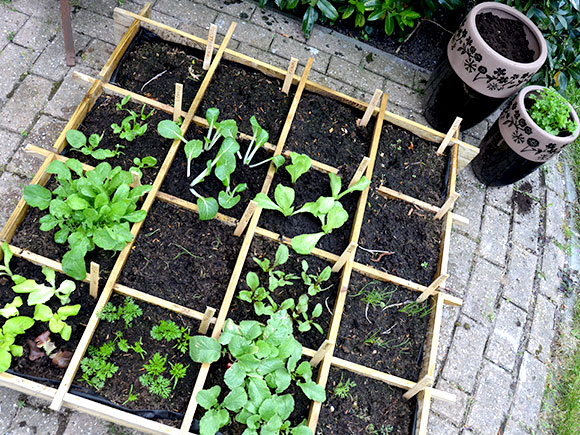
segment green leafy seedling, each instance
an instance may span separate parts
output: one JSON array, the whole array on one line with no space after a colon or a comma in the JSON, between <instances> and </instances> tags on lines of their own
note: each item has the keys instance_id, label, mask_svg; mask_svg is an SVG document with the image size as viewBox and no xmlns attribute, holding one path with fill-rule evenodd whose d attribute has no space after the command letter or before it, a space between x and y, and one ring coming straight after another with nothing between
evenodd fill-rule
<instances>
[{"instance_id":1,"label":"green leafy seedling","mask_svg":"<svg viewBox=\"0 0 580 435\"><path fill-rule=\"evenodd\" d=\"M32 318L24 316L18 316L7 319L6 321L0 330L0 373L2 373L9 369L12 361L12 357L18 357L22 356L23 352L22 346L14 344L16 337L32 327L35 323Z\"/></svg>"},{"instance_id":2,"label":"green leafy seedling","mask_svg":"<svg viewBox=\"0 0 580 435\"><path fill-rule=\"evenodd\" d=\"M256 201L257 205L265 209L278 211L286 216L291 216L294 212L294 208L292 205L295 198L295 192L293 188L278 184L275 189L274 196L275 202L271 200L268 196L261 192L257 194L254 200Z\"/></svg>"},{"instance_id":3,"label":"green leafy seedling","mask_svg":"<svg viewBox=\"0 0 580 435\"><path fill-rule=\"evenodd\" d=\"M76 316L80 310L81 306L80 304L69 306L64 306L59 308L55 314L49 307L43 304L38 304L35 306L34 319L43 322L49 322L49 327L50 331L56 334L60 334L63 339L67 341L69 340L72 332L72 327L64 322L70 317Z\"/></svg>"},{"instance_id":4,"label":"green leafy seedling","mask_svg":"<svg viewBox=\"0 0 580 435\"><path fill-rule=\"evenodd\" d=\"M63 281L57 289L56 285L56 281L55 271L43 265L42 271L45 276L46 280L49 285L38 284L35 280L27 279L12 287L12 289L15 293L22 294L28 294L27 305L32 305L41 304L46 302L56 295L63 306L70 302L70 295L76 289L76 284L70 280Z\"/></svg>"},{"instance_id":5,"label":"green leafy seedling","mask_svg":"<svg viewBox=\"0 0 580 435\"><path fill-rule=\"evenodd\" d=\"M295 152L291 152L290 156L292 164L285 167L288 172L291 176L292 184L295 184L299 177L305 173L310 169L312 163L311 159L307 155L301 154Z\"/></svg>"},{"instance_id":6,"label":"green leafy seedling","mask_svg":"<svg viewBox=\"0 0 580 435\"><path fill-rule=\"evenodd\" d=\"M94 133L89 136L88 141L85 135L81 131L71 129L66 132L66 138L69 145L85 155L89 155L95 159L102 160L113 157L117 157L122 154L121 150L124 146L117 145L114 151L107 149L97 149L103 137L103 134L99 135Z\"/></svg>"}]
</instances>

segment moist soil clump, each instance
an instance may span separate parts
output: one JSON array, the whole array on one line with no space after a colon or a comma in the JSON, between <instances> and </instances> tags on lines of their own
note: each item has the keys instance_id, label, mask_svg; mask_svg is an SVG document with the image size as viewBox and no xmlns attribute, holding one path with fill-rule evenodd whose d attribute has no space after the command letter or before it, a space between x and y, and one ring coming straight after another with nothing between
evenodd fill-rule
<instances>
[{"instance_id":1,"label":"moist soil clump","mask_svg":"<svg viewBox=\"0 0 580 435\"><path fill-rule=\"evenodd\" d=\"M318 432L328 435L388 433L390 435L407 435L412 433L413 418L416 400L406 400L402 397L405 391L390 386L380 381L358 375L349 371L331 368L326 388L327 392L327 400L323 403L317 428ZM336 396L336 387L344 385L349 380L351 386L343 398Z\"/></svg>"},{"instance_id":2,"label":"moist soil clump","mask_svg":"<svg viewBox=\"0 0 580 435\"><path fill-rule=\"evenodd\" d=\"M273 199L276 186L280 184L295 189L294 209L298 209L308 202L314 202L321 196L331 197L330 183L328 175L312 168L304 174L300 176L295 185L292 185L291 177L284 167L278 170L269 191L269 197ZM323 231L320 220L309 213L300 213L293 216L285 217L281 212L263 209L259 223L259 226L287 237L291 238L298 235L316 233ZM340 201L344 208L348 212L349 218L343 226L322 237L315 247L340 255L348 245L350 234L359 195L357 191L343 197ZM349 178L343 178L341 192L347 189Z\"/></svg>"},{"instance_id":3,"label":"moist soil clump","mask_svg":"<svg viewBox=\"0 0 580 435\"><path fill-rule=\"evenodd\" d=\"M512 197L512 201L516 204L516 208L517 212L523 215L527 214L531 211L534 201L539 199L532 195L533 188L530 182L526 181L517 186L513 191Z\"/></svg>"},{"instance_id":4,"label":"moist soil clump","mask_svg":"<svg viewBox=\"0 0 580 435\"><path fill-rule=\"evenodd\" d=\"M196 332L200 323L153 305L148 305L140 301L136 301L143 311L143 315L135 319L127 330L122 319L112 323L101 320L93 338L91 342L91 346L98 348L106 342L114 340L117 332L121 332L129 345L142 340L142 348L147 352L143 358L131 349L127 352L122 352L117 347L108 361L120 367L112 378L106 380L104 387L98 391L85 383L76 381L91 391L115 403L135 410L144 409L167 410L184 414L188 404L199 369L199 364L193 363L187 352L183 353L176 348L174 341L158 341L152 338L150 331L154 326L159 324L161 320L171 320L181 327L189 328L193 336ZM189 365L186 376L180 380L168 399L164 399L159 396L151 394L148 389L141 384L139 377L144 374L143 365L147 363L157 351L167 359L166 363L167 371L162 375L169 377L168 370L172 364L180 363L185 366ZM138 400L125 403L132 385L134 394L138 394ZM115 294L110 301L116 306L122 305L124 298ZM165 424L177 426L180 422L172 421L164 421ZM77 379L83 374L79 368Z\"/></svg>"},{"instance_id":5,"label":"moist soil clump","mask_svg":"<svg viewBox=\"0 0 580 435\"><path fill-rule=\"evenodd\" d=\"M369 204L367 208L356 255L356 261L423 285L429 285L432 281L436 272L439 256L439 250L441 235L441 221L434 219L432 214L404 201L386 199L379 195L375 190L371 190L369 197ZM376 253L368 252L362 249L385 251Z\"/></svg>"},{"instance_id":6,"label":"moist soil clump","mask_svg":"<svg viewBox=\"0 0 580 435\"><path fill-rule=\"evenodd\" d=\"M205 94L198 112L200 116L204 116L208 108L216 107L221 111L218 120L233 119L237 122L239 131L252 135L250 120L251 116L255 116L261 127L270 134L269 142L275 144L277 141L293 99L293 91L286 95L281 91L283 81L270 77L254 69L229 61L222 60Z\"/></svg>"},{"instance_id":7,"label":"moist soil clump","mask_svg":"<svg viewBox=\"0 0 580 435\"><path fill-rule=\"evenodd\" d=\"M311 314L315 306L319 303L323 306L322 315L315 320L323 329L324 335L313 327L308 332L299 332L297 323L294 323L294 337L304 346L316 350L322 343L327 336L331 318L331 314L328 307L333 307L339 285L340 274L331 274L330 280L323 283L322 288L327 290L321 292L314 296L309 296L308 314ZM308 261L308 274L319 275L325 267L333 265L313 256L299 256L289 247L290 256L287 262L275 269L289 274L293 274L298 278L292 281L292 285L276 288L271 295L272 299L279 305L286 299L291 298L297 303L300 296L307 293L308 287L304 283L301 277L302 271L302 260ZM268 274L263 272L253 258L263 259L268 258L273 265L275 256L279 243L259 237L255 237L251 245L241 276L236 295L242 290L249 290L246 280L247 273L252 272L256 273L260 280L260 286L267 288L268 284ZM259 316L255 314L253 304L240 300L236 296L233 301L228 316L237 323L243 320L256 320L262 323L267 321L267 316Z\"/></svg>"},{"instance_id":8,"label":"moist soil clump","mask_svg":"<svg viewBox=\"0 0 580 435\"><path fill-rule=\"evenodd\" d=\"M194 203L197 199L194 194L190 192L190 182L206 169L207 160L213 159L219 151L220 145L216 144L209 152L205 152L191 162L191 178L187 179L187 159L182 147L178 152L162 185L161 191ZM247 183L247 189L240 193L240 201L231 209L220 208L219 212L234 218L239 219L243 214L249 202L260 192L269 167L269 163L253 168L242 164L242 160L236 159L236 171L231 174L230 186L232 188L241 183ZM213 173L201 183L195 186L196 192L205 197L212 197L217 200L219 192L225 190L223 183ZM188 140L196 139L203 140L206 131L200 127L192 125L186 134ZM273 155L262 148L256 154L251 163L258 163ZM243 156L250 142L245 140L238 140L240 147L240 152Z\"/></svg>"},{"instance_id":9,"label":"moist soil clump","mask_svg":"<svg viewBox=\"0 0 580 435\"><path fill-rule=\"evenodd\" d=\"M219 309L238 255L242 239L233 236L234 228L216 220L200 221L197 213L162 202L155 202L152 207L119 279L122 284L178 304L204 312L207 306Z\"/></svg>"},{"instance_id":10,"label":"moist soil clump","mask_svg":"<svg viewBox=\"0 0 580 435\"><path fill-rule=\"evenodd\" d=\"M93 133L104 135L97 149L104 149L115 150L117 144L124 146L121 150L122 154L118 157L109 158L104 160L97 160L76 150L69 145L65 148L62 154L68 157L73 158L94 167L103 162L108 162L112 167L121 166L125 171L136 165L133 161L136 157L142 159L146 156L151 156L157 159L156 167L142 169L143 177L142 184L151 184L155 178L171 145L172 141L161 137L157 132L157 124L162 120L171 118L165 113L156 109L153 115L143 122L138 116L138 123L142 125L147 123L147 132L142 136L138 136L131 142L120 138L111 128L111 124L121 125L122 120L129 114L124 111L116 110L116 104L122 102L120 97L105 96L98 99L94 107L84 120L79 129L87 138ZM133 111L140 115L143 105L133 103L129 101L124 107ZM146 105L143 113L147 114L153 109Z\"/></svg>"},{"instance_id":11,"label":"moist soil clump","mask_svg":"<svg viewBox=\"0 0 580 435\"><path fill-rule=\"evenodd\" d=\"M476 23L477 29L484 41L494 50L503 56L516 62L523 63L530 63L534 61L534 52L529 47L524 24L517 20L499 17L490 12L478 14L476 17Z\"/></svg>"},{"instance_id":12,"label":"moist soil clump","mask_svg":"<svg viewBox=\"0 0 580 435\"><path fill-rule=\"evenodd\" d=\"M26 340L33 340L41 334L49 329L48 322L35 321L35 325L17 337L15 344L23 346L23 353L22 357L12 359L11 369L18 373L53 380L61 380L67 368L57 368L46 355L35 361L30 361L28 357L30 352ZM61 338L60 334L50 333L50 340L54 342L57 350L74 352L96 304L96 299L91 298L89 294L89 285L75 280L76 288L70 295L70 302L66 306L80 304L81 308L77 316L70 317L64 322L72 327L71 338L67 341ZM18 308L19 315L33 318L36 307L27 305L28 294L17 294L12 291L13 281L8 277L0 277L0 307L4 307L8 303L12 302L16 296L20 296L23 302L22 306ZM22 259L14 256L9 264L13 273L20 275L28 279L32 279L41 284L46 284L45 277L42 272L42 268ZM45 303L54 313L62 306L59 299L55 296ZM71 279L62 274L56 273L56 288L66 279ZM54 384L47 381L47 385L54 386Z\"/></svg>"},{"instance_id":13,"label":"moist soil clump","mask_svg":"<svg viewBox=\"0 0 580 435\"><path fill-rule=\"evenodd\" d=\"M187 111L197 92L206 73L203 69L203 52L192 48L162 40L151 32L145 32L140 34L136 41L130 48L116 69L114 83L126 89L168 104L173 103L175 95L175 83L180 83L184 85L183 94L184 110Z\"/></svg>"},{"instance_id":14,"label":"moist soil clump","mask_svg":"<svg viewBox=\"0 0 580 435\"><path fill-rule=\"evenodd\" d=\"M448 150L441 157L436 154L437 145L426 141L407 131L387 123L382 132L373 177L373 184L372 188L376 189L381 185L437 206L442 205L445 199L448 161Z\"/></svg>"},{"instance_id":15,"label":"moist soil clump","mask_svg":"<svg viewBox=\"0 0 580 435\"><path fill-rule=\"evenodd\" d=\"M363 113L359 110L336 101L330 98L309 92L305 92L302 96L284 149L308 155L313 159L332 166L338 168L342 177L347 181L353 175L364 156L368 155L372 136L372 126L374 121L370 121L366 127L356 127L356 120L362 118Z\"/></svg>"},{"instance_id":16,"label":"moist soil clump","mask_svg":"<svg viewBox=\"0 0 580 435\"><path fill-rule=\"evenodd\" d=\"M336 356L380 371L414 381L418 380L421 368L422 351L425 339L431 304L427 301L420 304L415 303L418 293L391 284L373 280L354 272L351 278L335 352Z\"/></svg>"}]
</instances>

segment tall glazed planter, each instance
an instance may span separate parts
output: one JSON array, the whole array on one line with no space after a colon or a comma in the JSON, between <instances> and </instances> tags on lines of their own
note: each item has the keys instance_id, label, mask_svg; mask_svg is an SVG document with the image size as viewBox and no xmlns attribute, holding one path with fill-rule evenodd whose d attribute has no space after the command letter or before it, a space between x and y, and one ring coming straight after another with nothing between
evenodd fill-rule
<instances>
[{"instance_id":1,"label":"tall glazed planter","mask_svg":"<svg viewBox=\"0 0 580 435\"><path fill-rule=\"evenodd\" d=\"M547 57L547 48L546 43L539 29L523 14L511 7L499 3L487 2L478 5L470 11L459 28L449 41L446 54L442 57L427 83L423 101L423 112L428 122L438 130L447 130L452 124L456 116L463 118L462 127L469 128L482 121L500 106L505 99L516 92L540 69ZM490 34L486 26L491 26L490 19L502 30L497 38ZM509 47L516 40L523 42L527 40L527 47Z\"/></svg>"},{"instance_id":2,"label":"tall glazed planter","mask_svg":"<svg viewBox=\"0 0 580 435\"><path fill-rule=\"evenodd\" d=\"M479 155L472 162L472 167L477 178L484 184L492 186L501 186L513 183L523 178L559 152L568 144L572 142L578 137L580 130L580 124L578 116L571 105L567 103L571 121L575 123L574 131L562 132L558 135L551 134L542 129L530 116L529 109L533 102L530 96L536 95L545 88L540 86L527 86L520 92L502 113L481 142Z\"/></svg>"}]
</instances>

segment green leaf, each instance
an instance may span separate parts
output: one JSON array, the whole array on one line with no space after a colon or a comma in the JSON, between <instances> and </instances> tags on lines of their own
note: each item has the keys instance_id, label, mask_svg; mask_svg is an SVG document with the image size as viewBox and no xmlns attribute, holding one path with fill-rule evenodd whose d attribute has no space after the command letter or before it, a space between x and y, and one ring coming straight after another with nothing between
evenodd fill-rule
<instances>
[{"instance_id":1,"label":"green leaf","mask_svg":"<svg viewBox=\"0 0 580 435\"><path fill-rule=\"evenodd\" d=\"M291 434L292 435L313 435L313 433L311 429L307 426L305 425L301 425L292 429Z\"/></svg>"},{"instance_id":2,"label":"green leaf","mask_svg":"<svg viewBox=\"0 0 580 435\"><path fill-rule=\"evenodd\" d=\"M340 192L342 183L342 179L337 175L333 173L329 173L330 183L331 190L333 198L338 199L338 196Z\"/></svg>"},{"instance_id":3,"label":"green leaf","mask_svg":"<svg viewBox=\"0 0 580 435\"><path fill-rule=\"evenodd\" d=\"M90 153L91 156L97 160L104 160L108 158L114 157L116 155L113 151L106 149L98 149L91 152Z\"/></svg>"},{"instance_id":4,"label":"green leaf","mask_svg":"<svg viewBox=\"0 0 580 435\"><path fill-rule=\"evenodd\" d=\"M304 255L310 254L315 247L319 240L324 236L325 232L318 232L320 233L307 234L303 234L292 238L291 243L292 248L299 254Z\"/></svg>"},{"instance_id":5,"label":"green leaf","mask_svg":"<svg viewBox=\"0 0 580 435\"><path fill-rule=\"evenodd\" d=\"M58 180L66 180L71 181L71 174L69 169L62 161L56 160L50 163L47 167L46 172L51 174L55 174Z\"/></svg>"},{"instance_id":6,"label":"green leaf","mask_svg":"<svg viewBox=\"0 0 580 435\"><path fill-rule=\"evenodd\" d=\"M307 39L309 37L311 32L318 18L318 14L317 10L313 7L309 6L305 13L303 17L302 24L302 30Z\"/></svg>"},{"instance_id":7,"label":"green leaf","mask_svg":"<svg viewBox=\"0 0 580 435\"><path fill-rule=\"evenodd\" d=\"M184 147L184 152L185 152L188 164L187 171L187 177L191 176L190 175L190 171L191 161L196 158L202 153L203 149L203 144L201 140L191 140L186 143Z\"/></svg>"},{"instance_id":8,"label":"green leaf","mask_svg":"<svg viewBox=\"0 0 580 435\"><path fill-rule=\"evenodd\" d=\"M285 163L285 159L284 156L280 155L275 155L277 156L272 157L272 161L277 169L278 169Z\"/></svg>"},{"instance_id":9,"label":"green leaf","mask_svg":"<svg viewBox=\"0 0 580 435\"><path fill-rule=\"evenodd\" d=\"M293 210L292 204L295 198L295 193L294 189L278 184L275 190L274 195L276 202L280 207L282 212L285 216L289 216L292 214Z\"/></svg>"},{"instance_id":10,"label":"green leaf","mask_svg":"<svg viewBox=\"0 0 580 435\"><path fill-rule=\"evenodd\" d=\"M222 405L227 409L234 412L238 412L246 403L248 399L247 395L243 387L237 387L232 389L232 390L224 399Z\"/></svg>"},{"instance_id":11,"label":"green leaf","mask_svg":"<svg viewBox=\"0 0 580 435\"><path fill-rule=\"evenodd\" d=\"M209 125L215 125L219 116L220 111L216 108L208 108L206 111L206 121L207 119Z\"/></svg>"},{"instance_id":12,"label":"green leaf","mask_svg":"<svg viewBox=\"0 0 580 435\"><path fill-rule=\"evenodd\" d=\"M282 213L283 212L280 206L279 206L271 200L268 196L261 192L259 193L258 193L254 199L258 206L264 209L273 210L274 210L278 211Z\"/></svg>"},{"instance_id":13,"label":"green leaf","mask_svg":"<svg viewBox=\"0 0 580 435\"><path fill-rule=\"evenodd\" d=\"M192 360L201 363L212 363L220 359L221 353L221 346L215 339L204 336L195 336L190 338L190 348L189 353Z\"/></svg>"},{"instance_id":14,"label":"green leaf","mask_svg":"<svg viewBox=\"0 0 580 435\"><path fill-rule=\"evenodd\" d=\"M337 199L339 200L345 195L355 191L362 191L366 189L370 184L370 180L369 180L364 176L363 175L359 181L358 181L352 186L343 192L338 195Z\"/></svg>"},{"instance_id":15,"label":"green leaf","mask_svg":"<svg viewBox=\"0 0 580 435\"><path fill-rule=\"evenodd\" d=\"M326 217L326 224L322 226L322 230L323 230L325 234L331 233L333 229L340 228L348 219L348 214L339 202L336 202L334 206L328 213Z\"/></svg>"},{"instance_id":16,"label":"green leaf","mask_svg":"<svg viewBox=\"0 0 580 435\"><path fill-rule=\"evenodd\" d=\"M220 206L225 209L230 209L234 207L234 206L238 204L241 198L240 195L232 196L231 196L225 191L220 191L218 195L218 201ZM217 172L216 170L216 174L217 176Z\"/></svg>"},{"instance_id":17,"label":"green leaf","mask_svg":"<svg viewBox=\"0 0 580 435\"><path fill-rule=\"evenodd\" d=\"M310 169L312 161L307 155L301 154L295 152L291 152L290 155L292 163L291 165L286 166L286 169L291 176L292 183L295 184L297 180L301 175L305 173Z\"/></svg>"},{"instance_id":18,"label":"green leaf","mask_svg":"<svg viewBox=\"0 0 580 435\"><path fill-rule=\"evenodd\" d=\"M393 16L389 13L387 13L385 19L384 30L386 34L390 36L393 33L394 29L394 21Z\"/></svg>"},{"instance_id":19,"label":"green leaf","mask_svg":"<svg viewBox=\"0 0 580 435\"><path fill-rule=\"evenodd\" d=\"M170 120L161 120L157 126L157 130L160 135L165 138L170 139L178 139L182 140L186 142L183 137L181 129L174 121Z\"/></svg>"},{"instance_id":20,"label":"green leaf","mask_svg":"<svg viewBox=\"0 0 580 435\"><path fill-rule=\"evenodd\" d=\"M234 363L225 373L224 377L224 381L228 388L233 389L242 385L246 377L246 373L241 367L238 363Z\"/></svg>"},{"instance_id":21,"label":"green leaf","mask_svg":"<svg viewBox=\"0 0 580 435\"><path fill-rule=\"evenodd\" d=\"M259 287L259 279L256 273L254 272L248 272L246 276L246 282L250 288L254 291Z\"/></svg>"},{"instance_id":22,"label":"green leaf","mask_svg":"<svg viewBox=\"0 0 580 435\"><path fill-rule=\"evenodd\" d=\"M199 405L206 409L210 409L218 403L218 397L221 392L221 388L219 386L215 386L207 390L202 390L197 394L196 399Z\"/></svg>"},{"instance_id":23,"label":"green leaf","mask_svg":"<svg viewBox=\"0 0 580 435\"><path fill-rule=\"evenodd\" d=\"M287 261L289 257L289 251L288 247L282 244L280 244L276 252L274 267L285 264Z\"/></svg>"},{"instance_id":24,"label":"green leaf","mask_svg":"<svg viewBox=\"0 0 580 435\"><path fill-rule=\"evenodd\" d=\"M86 276L86 267L84 259L84 252L73 249L64 254L62 261L63 271L69 276L75 279L80 280L84 280Z\"/></svg>"},{"instance_id":25,"label":"green leaf","mask_svg":"<svg viewBox=\"0 0 580 435\"><path fill-rule=\"evenodd\" d=\"M261 405L263 401L271 396L270 390L264 380L260 378L250 378L248 385L248 391L249 397L252 403L257 407Z\"/></svg>"},{"instance_id":26,"label":"green leaf","mask_svg":"<svg viewBox=\"0 0 580 435\"><path fill-rule=\"evenodd\" d=\"M18 317L13 317L7 320L2 328L3 335L12 336L16 336L22 333L33 326L35 322L32 318L24 316L16 316Z\"/></svg>"},{"instance_id":27,"label":"green leaf","mask_svg":"<svg viewBox=\"0 0 580 435\"><path fill-rule=\"evenodd\" d=\"M44 210L49 207L52 197L52 193L47 189L39 185L35 184L31 184L24 187L23 193L24 199L30 206L38 208L41 210Z\"/></svg>"},{"instance_id":28,"label":"green leaf","mask_svg":"<svg viewBox=\"0 0 580 435\"><path fill-rule=\"evenodd\" d=\"M52 318L53 314L51 308L43 304L39 304L35 306L34 316L34 320L37 320L42 322L46 322L50 320Z\"/></svg>"},{"instance_id":29,"label":"green leaf","mask_svg":"<svg viewBox=\"0 0 580 435\"><path fill-rule=\"evenodd\" d=\"M69 196L65 202L72 210L82 210L90 207L90 204L83 198L79 195L78 194L74 194L70 196Z\"/></svg>"},{"instance_id":30,"label":"green leaf","mask_svg":"<svg viewBox=\"0 0 580 435\"><path fill-rule=\"evenodd\" d=\"M311 400L320 402L324 402L326 399L326 394L324 388L312 381L306 382L299 382L297 383L307 397Z\"/></svg>"},{"instance_id":31,"label":"green leaf","mask_svg":"<svg viewBox=\"0 0 580 435\"><path fill-rule=\"evenodd\" d=\"M201 197L197 199L197 206L199 212L200 220L208 220L213 219L217 215L219 208L218 202L214 198L210 197L206 198Z\"/></svg>"},{"instance_id":32,"label":"green leaf","mask_svg":"<svg viewBox=\"0 0 580 435\"><path fill-rule=\"evenodd\" d=\"M72 208L66 203L60 199L56 198L50 202L49 211L50 215L58 218L61 217L69 217L72 212Z\"/></svg>"},{"instance_id":33,"label":"green leaf","mask_svg":"<svg viewBox=\"0 0 580 435\"><path fill-rule=\"evenodd\" d=\"M81 132L76 130L68 130L66 133L66 139L69 144L74 148L78 149L83 147L86 146L87 140L86 136Z\"/></svg>"},{"instance_id":34,"label":"green leaf","mask_svg":"<svg viewBox=\"0 0 580 435\"><path fill-rule=\"evenodd\" d=\"M318 0L317 5L318 8L322 13L325 17L332 21L336 20L338 17L338 13L337 11L331 3L327 0Z\"/></svg>"},{"instance_id":35,"label":"green leaf","mask_svg":"<svg viewBox=\"0 0 580 435\"><path fill-rule=\"evenodd\" d=\"M74 172L79 177L83 175L83 168L82 163L75 159L68 159L65 163L66 166Z\"/></svg>"}]
</instances>

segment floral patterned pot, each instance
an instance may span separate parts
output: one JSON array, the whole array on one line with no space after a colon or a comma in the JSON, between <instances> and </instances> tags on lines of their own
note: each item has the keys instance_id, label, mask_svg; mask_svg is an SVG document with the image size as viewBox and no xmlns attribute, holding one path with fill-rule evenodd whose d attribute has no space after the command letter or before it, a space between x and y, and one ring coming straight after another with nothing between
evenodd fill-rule
<instances>
[{"instance_id":1,"label":"floral patterned pot","mask_svg":"<svg viewBox=\"0 0 580 435\"><path fill-rule=\"evenodd\" d=\"M445 131L450 127L456 116L463 117L462 128L469 128L480 122L498 108L505 99L516 92L540 69L547 57L547 48L546 43L539 29L523 14L511 7L498 3L486 2L478 5L471 10L449 42L446 55L440 61L436 69L431 75L426 87L423 103L424 114L428 122L437 129ZM528 44L528 48L534 53L534 60L529 63L521 63L511 60L495 51L483 40L476 26L476 16L489 12L498 17L516 20L522 23Z\"/></svg>"},{"instance_id":2,"label":"floral patterned pot","mask_svg":"<svg viewBox=\"0 0 580 435\"><path fill-rule=\"evenodd\" d=\"M576 123L576 129L572 134L556 136L548 133L539 127L532 119L527 111L527 107L531 106L532 100L528 97L544 88L540 86L528 86L521 91L506 108L485 136L480 145L480 153L472 162L472 167L477 178L484 184L498 186L510 184L523 178L558 153L567 145L575 140L580 132L580 122L577 114L571 105L569 105L571 117Z\"/></svg>"}]
</instances>

